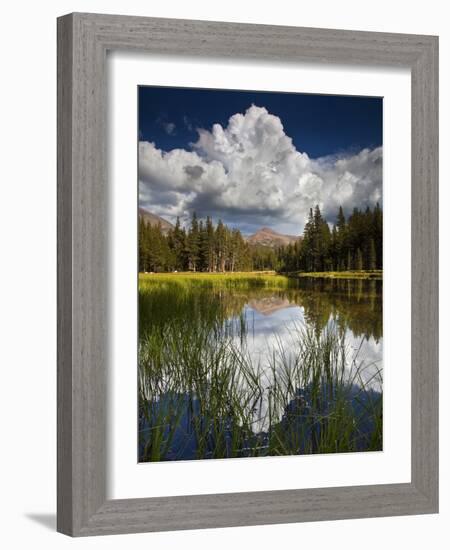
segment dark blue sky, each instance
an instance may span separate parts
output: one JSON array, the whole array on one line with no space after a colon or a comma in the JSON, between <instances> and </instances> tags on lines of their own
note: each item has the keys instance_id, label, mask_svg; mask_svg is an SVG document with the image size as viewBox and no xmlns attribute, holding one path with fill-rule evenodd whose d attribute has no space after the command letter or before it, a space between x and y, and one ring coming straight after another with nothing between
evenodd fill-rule
<instances>
[{"instance_id":1,"label":"dark blue sky","mask_svg":"<svg viewBox=\"0 0 450 550\"><path fill-rule=\"evenodd\" d=\"M216 122L226 127L229 117L236 113L244 113L249 106L254 105L266 108L270 113L279 117L287 135L293 139L294 144L298 151L305 152L312 158L341 153L356 152L366 147L372 148L382 145L382 98L347 96L334 96L307 94L251 91L211 90L184 88L153 87L139 87L139 140L154 142L157 147L165 151L180 148L190 150L189 143L197 140L196 127L208 129Z\"/></svg>"}]
</instances>

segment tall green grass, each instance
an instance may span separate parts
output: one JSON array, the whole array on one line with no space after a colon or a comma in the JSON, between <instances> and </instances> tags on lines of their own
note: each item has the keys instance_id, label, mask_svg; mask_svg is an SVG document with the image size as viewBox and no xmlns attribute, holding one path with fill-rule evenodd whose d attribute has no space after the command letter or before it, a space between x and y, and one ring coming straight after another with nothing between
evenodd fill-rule
<instances>
[{"instance_id":1,"label":"tall green grass","mask_svg":"<svg viewBox=\"0 0 450 550\"><path fill-rule=\"evenodd\" d=\"M144 276L140 278L139 405L140 425L140 461L156 461L183 458L219 458L380 450L382 446L382 395L371 388L382 385L382 373L377 371L373 381L365 382L364 370L368 367L346 346L344 334L332 325L320 333L305 326L296 326L289 335L294 345L287 348L285 342L278 340L277 345L268 351L268 361L263 365L255 362L246 349L247 328L244 317L233 323L226 322L230 315L230 293L251 289L254 285L282 287L289 284L284 277L270 275L255 277L243 276ZM221 299L221 292L227 293L227 300Z\"/></svg>"}]
</instances>

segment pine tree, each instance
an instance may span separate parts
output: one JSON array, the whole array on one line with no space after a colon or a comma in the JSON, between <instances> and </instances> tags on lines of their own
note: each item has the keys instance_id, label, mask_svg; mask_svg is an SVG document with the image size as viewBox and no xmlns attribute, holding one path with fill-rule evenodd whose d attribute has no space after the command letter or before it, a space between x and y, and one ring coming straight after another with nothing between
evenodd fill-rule
<instances>
[{"instance_id":1,"label":"pine tree","mask_svg":"<svg viewBox=\"0 0 450 550\"><path fill-rule=\"evenodd\" d=\"M175 226L170 236L173 250L175 258L175 269L181 271L186 269L186 249L187 247L185 230L181 228L180 219L177 217Z\"/></svg>"},{"instance_id":2,"label":"pine tree","mask_svg":"<svg viewBox=\"0 0 450 550\"><path fill-rule=\"evenodd\" d=\"M383 221L382 212L379 204L377 203L374 210L373 217L373 223L372 236L374 240L375 244L376 254L376 265L378 269L383 269Z\"/></svg>"},{"instance_id":3,"label":"pine tree","mask_svg":"<svg viewBox=\"0 0 450 550\"><path fill-rule=\"evenodd\" d=\"M337 233L336 245L337 261L338 269L342 271L346 269L347 251L348 253L347 240L347 228L346 221L342 207L341 205L338 212L336 225Z\"/></svg>"},{"instance_id":4,"label":"pine tree","mask_svg":"<svg viewBox=\"0 0 450 550\"><path fill-rule=\"evenodd\" d=\"M339 207L339 208L336 225L338 233L342 234L345 230L346 226L346 222L342 206Z\"/></svg>"},{"instance_id":5,"label":"pine tree","mask_svg":"<svg viewBox=\"0 0 450 550\"><path fill-rule=\"evenodd\" d=\"M370 239L367 264L367 269L372 270L376 269L377 265L376 256L376 251L374 239Z\"/></svg>"},{"instance_id":6,"label":"pine tree","mask_svg":"<svg viewBox=\"0 0 450 550\"><path fill-rule=\"evenodd\" d=\"M330 263L330 270L335 271L339 270L339 264L338 241L338 237L337 226L333 224L333 228L331 233L329 253Z\"/></svg>"},{"instance_id":7,"label":"pine tree","mask_svg":"<svg viewBox=\"0 0 450 550\"><path fill-rule=\"evenodd\" d=\"M358 248L356 253L356 257L355 266L356 270L361 271L363 270L363 258L362 253L360 248Z\"/></svg>"},{"instance_id":8,"label":"pine tree","mask_svg":"<svg viewBox=\"0 0 450 550\"><path fill-rule=\"evenodd\" d=\"M348 250L347 254L347 258L346 269L347 271L351 271L353 266L352 262L352 258L350 250Z\"/></svg>"},{"instance_id":9,"label":"pine tree","mask_svg":"<svg viewBox=\"0 0 450 550\"><path fill-rule=\"evenodd\" d=\"M199 231L199 227L197 217L195 212L193 212L191 220L191 224L189 232L187 238L187 248L188 264L189 270L196 271L199 258L200 246Z\"/></svg>"},{"instance_id":10,"label":"pine tree","mask_svg":"<svg viewBox=\"0 0 450 550\"><path fill-rule=\"evenodd\" d=\"M217 270L221 272L225 272L227 255L227 234L226 229L224 225L220 219L216 228L215 235L215 247L217 262Z\"/></svg>"},{"instance_id":11,"label":"pine tree","mask_svg":"<svg viewBox=\"0 0 450 550\"><path fill-rule=\"evenodd\" d=\"M301 251L301 261L300 259L301 268L305 271L313 271L314 267L313 265L314 251L314 217L312 208L310 208L309 213L308 219L305 225L303 236L302 246Z\"/></svg>"},{"instance_id":12,"label":"pine tree","mask_svg":"<svg viewBox=\"0 0 450 550\"><path fill-rule=\"evenodd\" d=\"M322 266L321 265L322 248L321 244L322 233L321 235L322 222L323 222L319 206L317 204L314 209L313 224L313 233L311 255L312 253L312 271L320 271Z\"/></svg>"},{"instance_id":13,"label":"pine tree","mask_svg":"<svg viewBox=\"0 0 450 550\"><path fill-rule=\"evenodd\" d=\"M215 257L215 241L214 228L211 217L208 216L206 222L206 240L205 244L206 248L206 267L208 272L212 272L216 270Z\"/></svg>"},{"instance_id":14,"label":"pine tree","mask_svg":"<svg viewBox=\"0 0 450 550\"><path fill-rule=\"evenodd\" d=\"M141 218L139 221L139 269L141 272L145 272L149 270L149 247L147 226L144 220Z\"/></svg>"},{"instance_id":15,"label":"pine tree","mask_svg":"<svg viewBox=\"0 0 450 550\"><path fill-rule=\"evenodd\" d=\"M205 271L207 268L207 251L208 253L207 241L206 224L203 223L203 220L199 220L199 252L198 256L199 256L197 267L197 271Z\"/></svg>"},{"instance_id":16,"label":"pine tree","mask_svg":"<svg viewBox=\"0 0 450 550\"><path fill-rule=\"evenodd\" d=\"M233 229L231 233L230 242L230 264L229 269L232 273L242 267L242 258L244 246L244 242L241 234L238 229Z\"/></svg>"}]
</instances>

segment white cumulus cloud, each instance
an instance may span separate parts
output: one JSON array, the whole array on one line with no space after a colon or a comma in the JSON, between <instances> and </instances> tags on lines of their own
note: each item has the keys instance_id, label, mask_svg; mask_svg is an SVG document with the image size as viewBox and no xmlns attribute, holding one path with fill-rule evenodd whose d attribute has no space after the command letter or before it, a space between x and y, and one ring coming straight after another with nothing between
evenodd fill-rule
<instances>
[{"instance_id":1,"label":"white cumulus cloud","mask_svg":"<svg viewBox=\"0 0 450 550\"><path fill-rule=\"evenodd\" d=\"M340 204L348 211L355 207L373 206L382 199L382 148L365 149L356 154L334 156L312 159L305 153L297 151L290 137L286 135L280 118L269 113L265 108L252 105L244 114L235 114L230 118L226 127L214 123L212 130L198 129L198 140L192 144L192 150L176 149L166 152L159 150L153 142L139 142L139 155L140 205L173 222L177 216L186 221L194 209L201 218L209 215L250 232L263 225L268 225L279 231L295 234L301 233L310 207L319 204L327 219L333 220Z\"/></svg>"}]
</instances>

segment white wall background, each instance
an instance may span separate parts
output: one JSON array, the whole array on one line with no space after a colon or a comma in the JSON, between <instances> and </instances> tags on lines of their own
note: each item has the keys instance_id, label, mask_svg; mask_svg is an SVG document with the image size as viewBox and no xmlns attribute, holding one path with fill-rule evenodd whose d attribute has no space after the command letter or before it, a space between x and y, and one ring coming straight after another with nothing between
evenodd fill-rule
<instances>
[{"instance_id":1,"label":"white wall background","mask_svg":"<svg viewBox=\"0 0 450 550\"><path fill-rule=\"evenodd\" d=\"M146 544L154 550L182 545L184 549L257 547L261 549L293 545L314 548L382 548L400 544L408 549L443 548L448 537L450 514L449 466L450 462L449 403L445 390L450 382L448 353L441 353L441 514L433 516L371 519L321 523L120 536L72 540L55 532L56 486L56 391L56 21L56 16L73 11L83 11L184 18L396 32L440 34L441 206L441 280L444 281L450 267L449 214L443 209L450 203L448 153L450 145L449 113L450 81L450 21L444 2L411 0L406 11L404 3L381 0L368 4L359 0L319 0L301 3L284 0L269 3L234 0L219 3L208 0L166 0L157 3L132 0L110 0L107 4L98 0L67 0L36 2L15 0L2 7L0 113L1 160L0 165L0 363L1 367L0 400L1 441L0 470L1 541L5 548L43 547L47 549L72 547L81 548L139 548ZM450 304L448 286L441 285L441 340L444 345L449 326L445 312Z\"/></svg>"}]
</instances>

